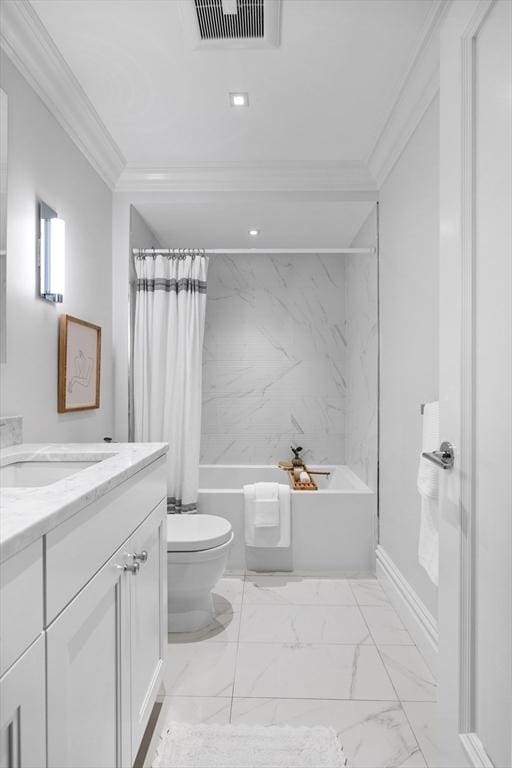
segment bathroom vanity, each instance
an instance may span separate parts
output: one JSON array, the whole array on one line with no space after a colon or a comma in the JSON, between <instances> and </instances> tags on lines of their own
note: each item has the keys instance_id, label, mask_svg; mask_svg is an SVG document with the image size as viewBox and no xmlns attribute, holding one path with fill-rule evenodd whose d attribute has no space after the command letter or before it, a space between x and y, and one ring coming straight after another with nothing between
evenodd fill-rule
<instances>
[{"instance_id":1,"label":"bathroom vanity","mask_svg":"<svg viewBox=\"0 0 512 768\"><path fill-rule=\"evenodd\" d=\"M132 766L161 682L167 641L166 514L165 444L121 444L32 446L20 444L3 449L0 464L1 507L0 546L0 764L9 768L96 768Z\"/></svg>"}]
</instances>

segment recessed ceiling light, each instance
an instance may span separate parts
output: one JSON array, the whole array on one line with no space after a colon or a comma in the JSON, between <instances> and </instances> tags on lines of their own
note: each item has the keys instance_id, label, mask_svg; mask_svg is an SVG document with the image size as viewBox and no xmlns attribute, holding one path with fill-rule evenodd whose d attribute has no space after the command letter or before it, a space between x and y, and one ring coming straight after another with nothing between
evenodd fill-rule
<instances>
[{"instance_id":1,"label":"recessed ceiling light","mask_svg":"<svg viewBox=\"0 0 512 768\"><path fill-rule=\"evenodd\" d=\"M255 237L259 235L260 234L260 230L256 229L250 229L249 231L249 235Z\"/></svg>"},{"instance_id":2,"label":"recessed ceiling light","mask_svg":"<svg viewBox=\"0 0 512 768\"><path fill-rule=\"evenodd\" d=\"M230 101L231 106L238 107L247 107L249 104L249 100L248 93L244 92L235 93L230 91L229 95Z\"/></svg>"}]
</instances>

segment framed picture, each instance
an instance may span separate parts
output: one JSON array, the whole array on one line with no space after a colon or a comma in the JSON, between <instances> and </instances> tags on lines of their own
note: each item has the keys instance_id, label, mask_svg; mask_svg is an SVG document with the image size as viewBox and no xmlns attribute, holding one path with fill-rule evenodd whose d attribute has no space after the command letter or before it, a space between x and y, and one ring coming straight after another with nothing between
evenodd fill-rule
<instances>
[{"instance_id":1,"label":"framed picture","mask_svg":"<svg viewBox=\"0 0 512 768\"><path fill-rule=\"evenodd\" d=\"M101 331L101 327L68 315L61 315L59 319L59 350L58 373L58 413L99 408L100 404Z\"/></svg>"}]
</instances>

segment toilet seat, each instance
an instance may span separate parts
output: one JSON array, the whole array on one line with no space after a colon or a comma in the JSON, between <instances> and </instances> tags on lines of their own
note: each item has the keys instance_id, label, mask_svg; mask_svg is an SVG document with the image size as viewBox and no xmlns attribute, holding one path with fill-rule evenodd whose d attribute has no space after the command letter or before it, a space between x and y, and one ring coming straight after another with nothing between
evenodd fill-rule
<instances>
[{"instance_id":1,"label":"toilet seat","mask_svg":"<svg viewBox=\"0 0 512 768\"><path fill-rule=\"evenodd\" d=\"M218 516L202 514L176 514L167 516L167 552L195 552L213 549L221 546L232 540L232 525L224 518Z\"/></svg>"}]
</instances>

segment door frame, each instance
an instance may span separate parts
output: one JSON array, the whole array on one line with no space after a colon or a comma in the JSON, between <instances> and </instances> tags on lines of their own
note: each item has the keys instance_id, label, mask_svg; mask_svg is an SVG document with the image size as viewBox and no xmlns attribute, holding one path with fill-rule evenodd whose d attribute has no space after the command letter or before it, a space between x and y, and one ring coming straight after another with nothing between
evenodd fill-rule
<instances>
[{"instance_id":1,"label":"door frame","mask_svg":"<svg viewBox=\"0 0 512 768\"><path fill-rule=\"evenodd\" d=\"M475 299L475 99L476 95L475 46L477 36L496 0L474 0L470 3L455 0L443 31L446 38L441 44L441 95L446 86L446 101L441 100L441 109L446 106L447 118L441 117L441 148L456 147L458 133L461 160L448 160L448 180L443 178L446 168L441 160L441 280L444 258L452 258L449 277L453 280L458 268L460 294L454 297L453 317L459 316L459 326L450 331L445 326L453 318L441 316L441 333L446 333L455 346L460 344L460 353L455 356L459 366L459 391L452 390L453 402L442 403L447 418L443 426L454 430L446 433L459 436L455 472L448 482L452 484L452 498L459 497L458 520L454 508L441 510L440 523L445 556L444 573L451 565L456 573L446 580L447 591L441 581L440 599L446 608L440 611L442 644L447 637L441 669L448 672L450 662L456 669L447 675L447 690L440 692L442 712L456 729L458 738L471 765L481 768L494 768L476 732L475 723L475 664L476 660L475 601L475 447L474 438L475 325L474 321ZM443 188L447 197L452 230L443 233ZM461 406L457 410L457 397ZM455 121L455 128L448 124Z\"/></svg>"}]
</instances>

